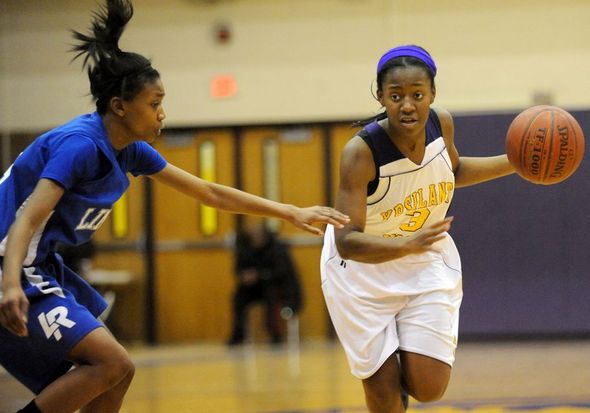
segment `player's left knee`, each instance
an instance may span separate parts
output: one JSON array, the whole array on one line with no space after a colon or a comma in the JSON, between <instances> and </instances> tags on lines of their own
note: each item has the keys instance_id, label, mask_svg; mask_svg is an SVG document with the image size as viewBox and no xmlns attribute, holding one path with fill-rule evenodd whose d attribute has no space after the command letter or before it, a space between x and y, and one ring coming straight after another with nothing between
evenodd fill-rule
<instances>
[{"instance_id":1,"label":"player's left knee","mask_svg":"<svg viewBox=\"0 0 590 413\"><path fill-rule=\"evenodd\" d=\"M440 400L444 395L446 390L446 386L438 386L422 386L421 388L414 390L411 394L413 398L422 403L434 402Z\"/></svg>"},{"instance_id":2,"label":"player's left knee","mask_svg":"<svg viewBox=\"0 0 590 413\"><path fill-rule=\"evenodd\" d=\"M131 359L125 353L118 357L114 357L110 360L102 365L103 379L107 388L110 388L122 382L130 383L135 373L135 367Z\"/></svg>"}]
</instances>

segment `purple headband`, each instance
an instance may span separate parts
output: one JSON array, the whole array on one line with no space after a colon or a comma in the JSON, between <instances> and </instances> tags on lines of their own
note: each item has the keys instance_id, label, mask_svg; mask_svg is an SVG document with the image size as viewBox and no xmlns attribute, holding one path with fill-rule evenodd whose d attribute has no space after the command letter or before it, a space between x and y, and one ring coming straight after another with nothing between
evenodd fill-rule
<instances>
[{"instance_id":1,"label":"purple headband","mask_svg":"<svg viewBox=\"0 0 590 413\"><path fill-rule=\"evenodd\" d=\"M406 45L393 48L386 52L380 59L377 66L377 73L378 75L384 65L392 59L399 57L406 56L414 57L419 59L425 63L432 71L434 76L436 76L437 70L436 64L430 55L423 49L417 46L413 45Z\"/></svg>"}]
</instances>

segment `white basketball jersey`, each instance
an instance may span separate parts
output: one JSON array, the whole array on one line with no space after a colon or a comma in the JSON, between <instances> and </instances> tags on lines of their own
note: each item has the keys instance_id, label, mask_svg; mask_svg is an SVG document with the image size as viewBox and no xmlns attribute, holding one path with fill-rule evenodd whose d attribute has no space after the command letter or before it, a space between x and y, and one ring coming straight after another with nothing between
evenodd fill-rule
<instances>
[{"instance_id":1,"label":"white basketball jersey","mask_svg":"<svg viewBox=\"0 0 590 413\"><path fill-rule=\"evenodd\" d=\"M418 165L404 157L378 123L373 122L358 134L371 148L379 176L369 184L368 191L365 233L388 238L412 236L446 217L454 191L454 175L450 158L448 154L437 115L432 109L426 128L426 147L422 162ZM454 288L460 280L460 262L457 250L450 236L436 243L433 250L423 254L414 254L379 264L368 264L340 258L336 248L333 227L329 227L326 232L322 254L322 277L329 277L353 294L377 296L417 294L438 289Z\"/></svg>"}]
</instances>

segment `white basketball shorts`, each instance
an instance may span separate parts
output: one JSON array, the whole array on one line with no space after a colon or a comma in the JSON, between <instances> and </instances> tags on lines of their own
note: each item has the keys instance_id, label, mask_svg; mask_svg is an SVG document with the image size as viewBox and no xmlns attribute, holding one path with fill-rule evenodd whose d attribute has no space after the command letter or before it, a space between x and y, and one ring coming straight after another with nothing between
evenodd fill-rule
<instances>
[{"instance_id":1,"label":"white basketball shorts","mask_svg":"<svg viewBox=\"0 0 590 413\"><path fill-rule=\"evenodd\" d=\"M352 374L361 380L373 375L390 356L398 350L411 352L431 357L452 366L457 342L460 304L462 299L462 286L460 280L453 289L431 291L416 295L380 297L358 297L341 288L329 278L323 280L322 287L329 313L339 339L345 351Z\"/></svg>"}]
</instances>

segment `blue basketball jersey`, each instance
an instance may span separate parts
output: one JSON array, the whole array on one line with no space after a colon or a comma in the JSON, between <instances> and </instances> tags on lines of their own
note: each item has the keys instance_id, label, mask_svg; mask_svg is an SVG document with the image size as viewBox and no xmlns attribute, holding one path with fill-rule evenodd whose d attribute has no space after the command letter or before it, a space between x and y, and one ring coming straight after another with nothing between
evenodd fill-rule
<instances>
[{"instance_id":1,"label":"blue basketball jersey","mask_svg":"<svg viewBox=\"0 0 590 413\"><path fill-rule=\"evenodd\" d=\"M128 172L136 176L156 173L165 167L166 161L146 142L136 142L117 152L111 145L101 118L96 112L77 118L38 137L15 161L0 180L0 280L8 230L41 178L52 179L65 189L64 194L46 221L38 228L31 241L21 274L21 284L30 304L28 318L28 337L19 337L0 326L0 364L36 395L54 380L68 371L73 364L65 360L72 348L85 336L103 325L97 318L106 308L106 302L84 279L63 265L60 256L54 252L57 242L74 245L86 242L106 219L113 205L129 186Z\"/></svg>"},{"instance_id":2,"label":"blue basketball jersey","mask_svg":"<svg viewBox=\"0 0 590 413\"><path fill-rule=\"evenodd\" d=\"M95 112L77 118L40 136L22 152L0 180L0 256L4 255L7 232L40 178L49 178L65 188L65 193L48 219L38 228L31 243L23 266L31 266L43 261L49 252L54 251L57 241L69 245L76 245L86 242L106 219L113 205L129 186L128 172L134 175L148 175L161 171L167 163L161 155L145 142L135 142L118 152L111 145L100 116Z\"/></svg>"}]
</instances>

